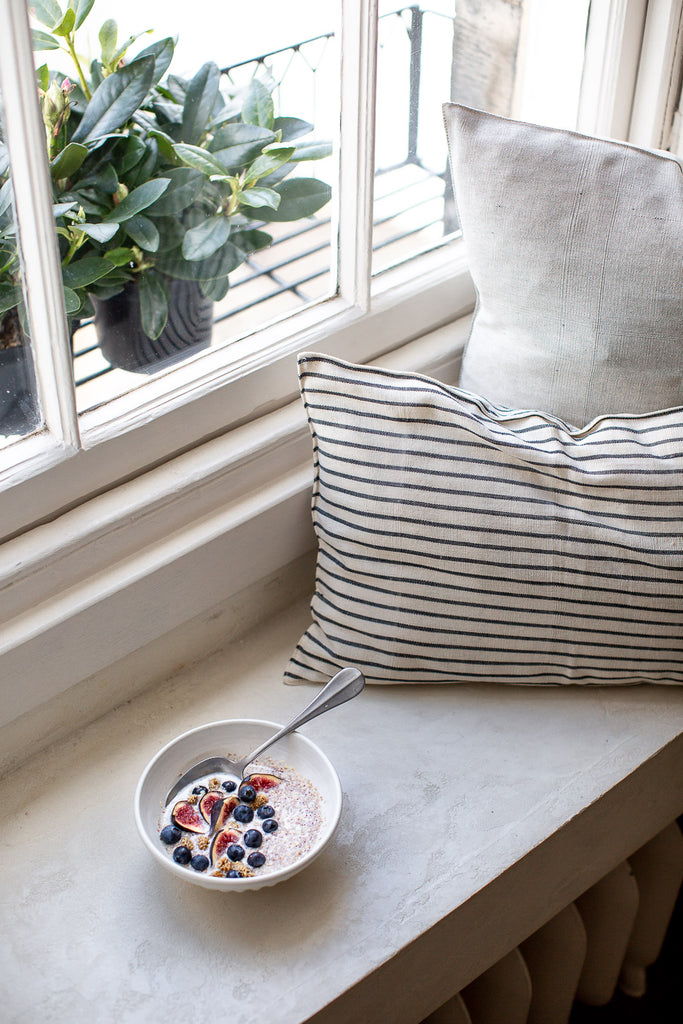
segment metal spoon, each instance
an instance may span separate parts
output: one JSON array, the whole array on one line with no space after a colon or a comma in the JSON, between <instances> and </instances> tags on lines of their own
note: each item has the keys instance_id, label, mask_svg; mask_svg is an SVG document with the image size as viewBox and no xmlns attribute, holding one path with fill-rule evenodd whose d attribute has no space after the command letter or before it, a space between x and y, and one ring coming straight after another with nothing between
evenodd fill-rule
<instances>
[{"instance_id":1,"label":"metal spoon","mask_svg":"<svg viewBox=\"0 0 683 1024\"><path fill-rule=\"evenodd\" d=\"M364 687L365 683L364 677L358 669L347 667L336 673L309 704L289 723L245 757L237 761L223 756L215 756L200 761L187 770L170 789L164 802L167 806L181 790L192 781L210 772L218 772L232 776L240 783L244 777L245 770L256 758L260 754L301 725L358 695Z\"/></svg>"}]
</instances>

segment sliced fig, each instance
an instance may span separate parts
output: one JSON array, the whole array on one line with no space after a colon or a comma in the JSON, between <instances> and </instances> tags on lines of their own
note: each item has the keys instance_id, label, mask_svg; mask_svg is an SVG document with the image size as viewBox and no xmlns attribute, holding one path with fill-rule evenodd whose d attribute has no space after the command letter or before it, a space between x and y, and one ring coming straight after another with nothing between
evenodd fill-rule
<instances>
[{"instance_id":1,"label":"sliced fig","mask_svg":"<svg viewBox=\"0 0 683 1024\"><path fill-rule=\"evenodd\" d=\"M212 790L204 794L200 801L199 806L202 815L207 822L211 822L212 812L215 805L223 799L222 794L218 791Z\"/></svg>"},{"instance_id":2,"label":"sliced fig","mask_svg":"<svg viewBox=\"0 0 683 1024\"><path fill-rule=\"evenodd\" d=\"M257 773L259 774L250 775L248 779L249 784L258 792L263 790L267 790L280 784L281 779L275 775L262 773Z\"/></svg>"},{"instance_id":3,"label":"sliced fig","mask_svg":"<svg viewBox=\"0 0 683 1024\"><path fill-rule=\"evenodd\" d=\"M213 840L210 851L212 864L215 865L220 858L224 855L228 847L233 843L238 843L240 839L240 835L237 831L230 829L225 829L218 832Z\"/></svg>"},{"instance_id":4,"label":"sliced fig","mask_svg":"<svg viewBox=\"0 0 683 1024\"><path fill-rule=\"evenodd\" d=\"M239 802L237 796L231 796L214 805L212 812L210 827L212 832L224 828L225 824L232 812Z\"/></svg>"},{"instance_id":5,"label":"sliced fig","mask_svg":"<svg viewBox=\"0 0 683 1024\"><path fill-rule=\"evenodd\" d=\"M174 807L172 813L172 819L175 824L183 830L195 833L202 833L206 832L206 823L195 806L186 801L179 801Z\"/></svg>"}]
</instances>

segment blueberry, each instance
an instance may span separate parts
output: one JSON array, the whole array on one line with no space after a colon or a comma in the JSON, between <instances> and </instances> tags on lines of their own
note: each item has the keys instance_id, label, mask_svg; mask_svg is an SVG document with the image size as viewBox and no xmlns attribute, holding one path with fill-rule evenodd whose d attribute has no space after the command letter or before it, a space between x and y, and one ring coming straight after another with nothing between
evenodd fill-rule
<instances>
[{"instance_id":1,"label":"blueberry","mask_svg":"<svg viewBox=\"0 0 683 1024\"><path fill-rule=\"evenodd\" d=\"M257 809L257 814L259 818L264 819L271 818L274 816L275 812L274 808L269 804L265 804Z\"/></svg>"},{"instance_id":2,"label":"blueberry","mask_svg":"<svg viewBox=\"0 0 683 1024\"><path fill-rule=\"evenodd\" d=\"M258 868L264 865L266 859L263 853L259 851L254 852L250 853L247 859L247 863L253 868Z\"/></svg>"},{"instance_id":3,"label":"blueberry","mask_svg":"<svg viewBox=\"0 0 683 1024\"><path fill-rule=\"evenodd\" d=\"M222 784L224 791L228 793L233 792L236 788L236 783L232 780L226 780Z\"/></svg>"},{"instance_id":4,"label":"blueberry","mask_svg":"<svg viewBox=\"0 0 683 1024\"><path fill-rule=\"evenodd\" d=\"M272 833L278 830L278 822L274 818L270 818L263 822L262 828L264 833Z\"/></svg>"},{"instance_id":5,"label":"blueberry","mask_svg":"<svg viewBox=\"0 0 683 1024\"><path fill-rule=\"evenodd\" d=\"M185 846L178 846L173 852L173 859L177 864L186 865L191 861L192 857L191 851Z\"/></svg>"},{"instance_id":6,"label":"blueberry","mask_svg":"<svg viewBox=\"0 0 683 1024\"><path fill-rule=\"evenodd\" d=\"M208 791L206 787L201 785L195 786L192 791L192 794L200 797L207 793Z\"/></svg>"},{"instance_id":7,"label":"blueberry","mask_svg":"<svg viewBox=\"0 0 683 1024\"><path fill-rule=\"evenodd\" d=\"M160 837L161 841L168 845L178 842L181 837L181 830L173 825L165 826L160 833Z\"/></svg>"},{"instance_id":8,"label":"blueberry","mask_svg":"<svg viewBox=\"0 0 683 1024\"><path fill-rule=\"evenodd\" d=\"M241 873L234 869L232 869L227 872L226 877L229 878L238 878L242 877Z\"/></svg>"},{"instance_id":9,"label":"blueberry","mask_svg":"<svg viewBox=\"0 0 683 1024\"><path fill-rule=\"evenodd\" d=\"M256 797L256 791L253 786L244 783L240 788L238 794L243 801L250 803L254 801Z\"/></svg>"},{"instance_id":10,"label":"blueberry","mask_svg":"<svg viewBox=\"0 0 683 1024\"><path fill-rule=\"evenodd\" d=\"M203 855L195 855L190 862L190 866L196 871L203 872L209 867L209 859Z\"/></svg>"},{"instance_id":11,"label":"blueberry","mask_svg":"<svg viewBox=\"0 0 683 1024\"><path fill-rule=\"evenodd\" d=\"M239 845L233 843L228 846L226 852L229 859L233 861L237 861L242 859L245 854L244 848Z\"/></svg>"},{"instance_id":12,"label":"blueberry","mask_svg":"<svg viewBox=\"0 0 683 1024\"><path fill-rule=\"evenodd\" d=\"M248 823L252 821L254 814L253 809L247 805L243 805L241 804L236 807L233 812L233 816L236 821L243 823Z\"/></svg>"},{"instance_id":13,"label":"blueberry","mask_svg":"<svg viewBox=\"0 0 683 1024\"><path fill-rule=\"evenodd\" d=\"M252 848L256 848L260 846L262 842L262 833L255 829L250 829L245 833L243 838L245 846Z\"/></svg>"}]
</instances>

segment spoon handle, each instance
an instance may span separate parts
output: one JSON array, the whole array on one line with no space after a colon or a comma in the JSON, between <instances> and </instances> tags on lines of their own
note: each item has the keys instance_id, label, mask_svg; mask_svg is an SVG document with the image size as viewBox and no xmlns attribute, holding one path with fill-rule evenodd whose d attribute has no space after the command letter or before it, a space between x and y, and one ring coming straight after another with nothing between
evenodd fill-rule
<instances>
[{"instance_id":1,"label":"spoon handle","mask_svg":"<svg viewBox=\"0 0 683 1024\"><path fill-rule=\"evenodd\" d=\"M305 708L289 723L253 751L239 763L242 770L268 748L303 724L333 708L346 702L359 694L364 687L365 683L364 677L358 669L347 667L336 673Z\"/></svg>"}]
</instances>

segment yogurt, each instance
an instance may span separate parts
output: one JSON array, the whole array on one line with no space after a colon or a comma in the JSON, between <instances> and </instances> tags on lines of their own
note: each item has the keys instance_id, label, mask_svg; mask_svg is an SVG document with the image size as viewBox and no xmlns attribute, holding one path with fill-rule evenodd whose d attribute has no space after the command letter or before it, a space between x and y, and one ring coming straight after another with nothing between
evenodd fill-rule
<instances>
[{"instance_id":1,"label":"yogurt","mask_svg":"<svg viewBox=\"0 0 683 1024\"><path fill-rule=\"evenodd\" d=\"M191 870L228 878L251 877L268 873L290 865L302 857L314 846L322 825L321 798L315 786L288 766L269 760L251 765L249 775L239 785L215 772L193 781L164 809L159 822L159 840L171 859Z\"/></svg>"}]
</instances>

